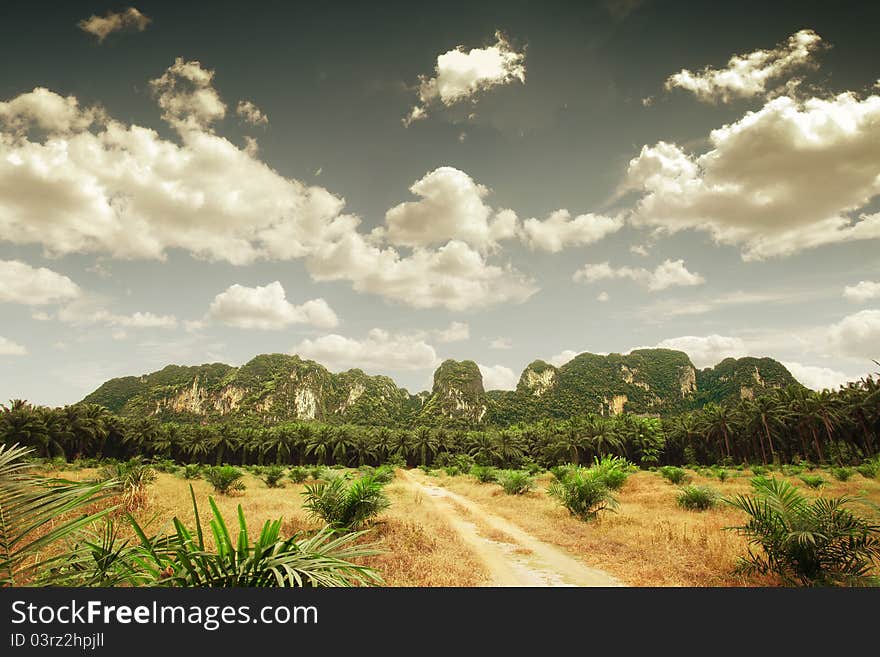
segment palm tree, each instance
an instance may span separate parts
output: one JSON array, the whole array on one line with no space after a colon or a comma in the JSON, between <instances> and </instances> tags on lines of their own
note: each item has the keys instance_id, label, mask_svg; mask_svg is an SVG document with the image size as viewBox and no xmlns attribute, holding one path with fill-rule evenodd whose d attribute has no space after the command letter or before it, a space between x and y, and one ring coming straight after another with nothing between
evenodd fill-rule
<instances>
[{"instance_id":1,"label":"palm tree","mask_svg":"<svg viewBox=\"0 0 880 657\"><path fill-rule=\"evenodd\" d=\"M358 429L355 433L351 446L357 460L358 467L365 465L367 459L370 458L376 459L377 455L377 451L373 435L365 429Z\"/></svg>"},{"instance_id":2,"label":"palm tree","mask_svg":"<svg viewBox=\"0 0 880 657\"><path fill-rule=\"evenodd\" d=\"M520 461L523 454L520 435L516 432L508 430L503 430L493 436L495 444L495 451L499 458L503 468Z\"/></svg>"},{"instance_id":3,"label":"palm tree","mask_svg":"<svg viewBox=\"0 0 880 657\"><path fill-rule=\"evenodd\" d=\"M763 436L767 438L772 458L776 462L776 450L774 445L772 428L779 426L781 413L778 399L769 395L763 395L754 399L745 401L744 408L747 426L751 428L761 439L762 454L764 454Z\"/></svg>"},{"instance_id":4,"label":"palm tree","mask_svg":"<svg viewBox=\"0 0 880 657\"><path fill-rule=\"evenodd\" d=\"M728 459L732 457L730 445L730 435L734 430L734 424L733 413L730 407L713 403L709 403L702 409L701 418L701 429L710 441L723 441L724 451ZM762 451L763 463L767 463L767 459L762 445Z\"/></svg>"},{"instance_id":5,"label":"palm tree","mask_svg":"<svg viewBox=\"0 0 880 657\"><path fill-rule=\"evenodd\" d=\"M418 455L420 460L420 465L426 466L430 460L432 460L437 451L439 444L435 435L429 427L421 426L416 429L411 447L412 453Z\"/></svg>"},{"instance_id":6,"label":"palm tree","mask_svg":"<svg viewBox=\"0 0 880 657\"><path fill-rule=\"evenodd\" d=\"M500 459L497 444L492 435L484 431L468 432L467 440L468 446L468 454L473 457L476 462L481 465L492 465L495 461Z\"/></svg>"},{"instance_id":7,"label":"palm tree","mask_svg":"<svg viewBox=\"0 0 880 657\"><path fill-rule=\"evenodd\" d=\"M311 437L306 447L306 455L314 454L316 456L318 465L324 465L326 457L331 448L331 443L333 439L333 433L332 428L326 425L322 425Z\"/></svg>"}]
</instances>

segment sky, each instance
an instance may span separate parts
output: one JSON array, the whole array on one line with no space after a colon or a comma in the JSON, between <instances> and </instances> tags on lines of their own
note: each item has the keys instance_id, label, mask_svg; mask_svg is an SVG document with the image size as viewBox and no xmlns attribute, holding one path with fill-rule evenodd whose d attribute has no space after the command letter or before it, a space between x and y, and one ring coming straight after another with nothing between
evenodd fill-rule
<instances>
[{"instance_id":1,"label":"sky","mask_svg":"<svg viewBox=\"0 0 880 657\"><path fill-rule=\"evenodd\" d=\"M877 371L880 342L880 4L869 2L665 2L658 0L465 3L138 2L134 5L102 2L22 2L5 6L0 31L0 86L0 400L20 398L52 406L76 402L109 378L156 371L169 364L244 363L260 353L296 353L338 371L354 368L389 376L412 392L430 388L434 369L447 357L478 362L487 389L513 389L525 365L538 358L560 365L580 352L623 353L642 346L682 349L702 369L730 356L771 356L812 389L830 388Z\"/></svg>"}]
</instances>

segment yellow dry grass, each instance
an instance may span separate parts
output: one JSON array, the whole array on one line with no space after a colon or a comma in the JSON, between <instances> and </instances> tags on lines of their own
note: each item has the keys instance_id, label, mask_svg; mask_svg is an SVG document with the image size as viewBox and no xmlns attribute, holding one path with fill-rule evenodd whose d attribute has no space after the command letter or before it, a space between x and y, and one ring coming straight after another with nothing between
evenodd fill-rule
<instances>
[{"instance_id":1,"label":"yellow dry grass","mask_svg":"<svg viewBox=\"0 0 880 657\"><path fill-rule=\"evenodd\" d=\"M742 578L731 574L738 556L746 553L747 542L735 533L723 528L742 523L745 515L725 505L703 512L686 511L678 507L676 499L677 488L653 472L638 472L631 475L618 496L620 507L616 513L604 513L598 521L584 522L573 517L544 491L552 478L548 474L538 479L538 489L522 496L508 496L498 485L477 483L471 476L449 477L441 474L435 483L467 497L519 526L541 540L564 548L590 566L602 569L632 586L749 586L778 584L773 578ZM821 492L827 496L859 495L880 503L880 482L855 475L849 482L835 482L827 472L822 474L830 482ZM747 476L734 477L723 482L691 473L692 483L709 486L727 496L750 492L750 480ZM804 484L795 478L789 480L805 489Z\"/></svg>"}]
</instances>

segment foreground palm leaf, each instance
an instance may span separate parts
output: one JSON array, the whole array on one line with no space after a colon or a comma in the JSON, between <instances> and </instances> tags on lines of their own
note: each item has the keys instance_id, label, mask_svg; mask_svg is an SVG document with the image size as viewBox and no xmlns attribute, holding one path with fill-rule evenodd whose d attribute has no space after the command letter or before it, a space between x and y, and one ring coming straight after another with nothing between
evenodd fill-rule
<instances>
[{"instance_id":1,"label":"foreground palm leaf","mask_svg":"<svg viewBox=\"0 0 880 657\"><path fill-rule=\"evenodd\" d=\"M762 548L757 554L750 548L747 556L740 559L737 570L742 573L776 574L788 583L808 585L858 584L868 579L875 563L880 561L880 526L856 515L845 506L857 499L848 496L810 500L787 481L760 477L753 480L754 496L739 495L725 502L749 515L746 525L729 528L748 538L750 544Z\"/></svg>"},{"instance_id":2,"label":"foreground palm leaf","mask_svg":"<svg viewBox=\"0 0 880 657\"><path fill-rule=\"evenodd\" d=\"M193 491L190 487L195 520L194 534L178 517L173 518L174 533L163 537L148 537L133 517L129 519L141 541L140 553L135 559L142 574L144 584L189 587L324 587L367 586L383 583L381 577L370 568L353 563L353 559L379 554L371 545L355 544L364 532L337 535L330 527L309 536L298 534L286 539L280 537L282 519L266 522L257 538L251 542L242 508L238 506L238 533L234 540L213 498L208 498L213 515L209 525L214 541L213 550L207 545Z\"/></svg>"},{"instance_id":3,"label":"foreground palm leaf","mask_svg":"<svg viewBox=\"0 0 880 657\"><path fill-rule=\"evenodd\" d=\"M111 494L118 483L114 480L84 483L61 479L42 477L31 472L33 465L23 460L32 450L27 448L0 445L0 585L9 586L20 585L28 580L38 568L50 573L39 581L44 584L52 584L51 567L66 556L62 555L40 560L40 552L112 511L115 507L106 508L96 513L78 515L67 520L63 517Z\"/></svg>"}]
</instances>

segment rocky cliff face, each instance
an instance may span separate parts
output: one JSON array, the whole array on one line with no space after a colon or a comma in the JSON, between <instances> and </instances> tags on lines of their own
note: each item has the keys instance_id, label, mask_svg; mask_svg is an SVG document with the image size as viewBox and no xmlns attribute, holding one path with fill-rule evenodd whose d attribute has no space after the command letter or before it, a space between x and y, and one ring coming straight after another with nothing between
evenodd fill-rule
<instances>
[{"instance_id":1,"label":"rocky cliff face","mask_svg":"<svg viewBox=\"0 0 880 657\"><path fill-rule=\"evenodd\" d=\"M751 398L771 389L798 383L779 362L768 358L726 359L713 368L697 371L686 354L674 350L646 349L625 355L584 353L558 368L543 361L533 361L522 373L516 391L485 391L479 367L472 361L445 360L435 373L432 391L412 395L386 376L371 376L358 369L333 374L319 363L284 354L260 355L238 369L221 363L189 367L172 365L152 374L110 380L84 399L126 416L152 416L163 421L202 422L247 418L269 423L298 420L398 427L424 425L444 425L465 428L499 426L592 413L611 415L625 412L660 416L700 407L705 403Z\"/></svg>"}]
</instances>

